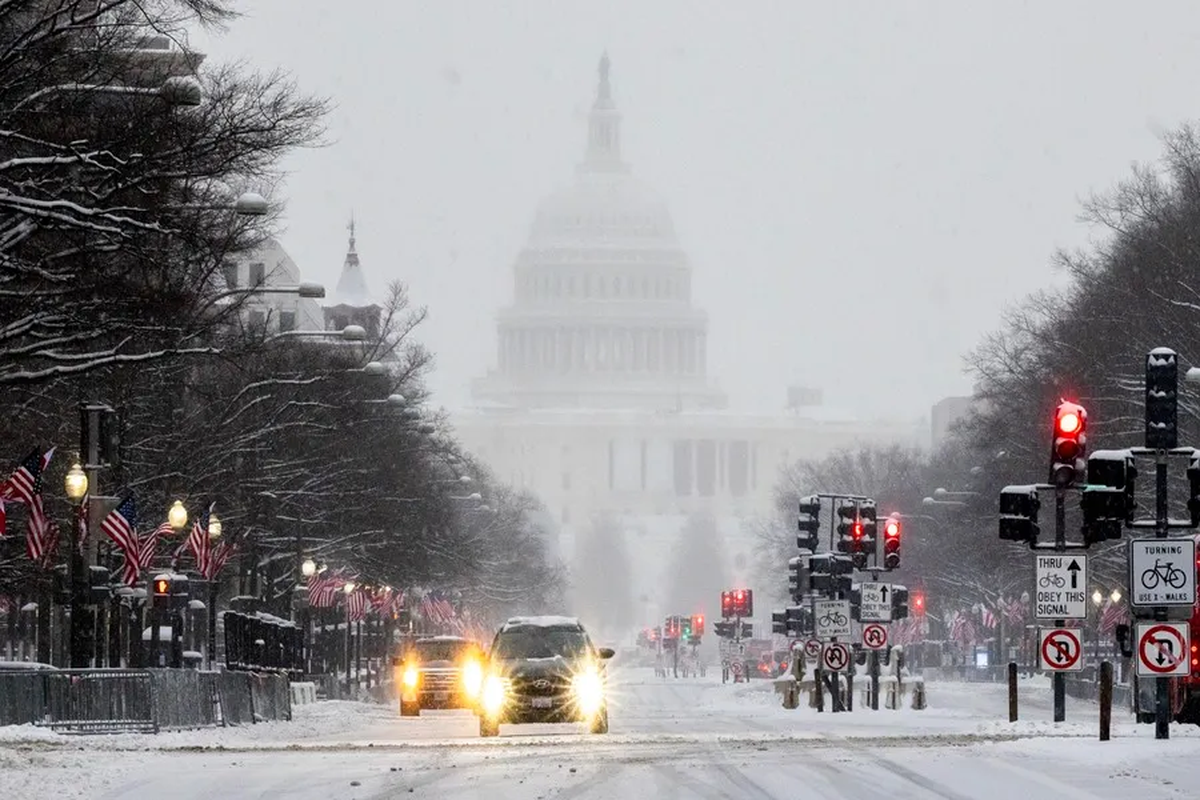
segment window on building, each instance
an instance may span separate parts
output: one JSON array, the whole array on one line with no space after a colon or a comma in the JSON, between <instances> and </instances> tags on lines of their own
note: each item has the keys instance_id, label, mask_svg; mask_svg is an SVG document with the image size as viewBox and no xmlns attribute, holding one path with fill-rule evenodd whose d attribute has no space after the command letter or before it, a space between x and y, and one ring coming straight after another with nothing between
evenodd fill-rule
<instances>
[{"instance_id":1,"label":"window on building","mask_svg":"<svg viewBox=\"0 0 1200 800\"><path fill-rule=\"evenodd\" d=\"M261 262L254 262L249 265L248 285L252 287L261 286L265 281L265 264Z\"/></svg>"},{"instance_id":2,"label":"window on building","mask_svg":"<svg viewBox=\"0 0 1200 800\"><path fill-rule=\"evenodd\" d=\"M224 262L222 266L222 272L227 289L235 289L239 287L238 278L238 266L236 262Z\"/></svg>"},{"instance_id":3,"label":"window on building","mask_svg":"<svg viewBox=\"0 0 1200 800\"><path fill-rule=\"evenodd\" d=\"M741 497L746 496L749 482L749 450L747 441L734 441L729 444L728 461L728 483L730 494L734 497Z\"/></svg>"},{"instance_id":4,"label":"window on building","mask_svg":"<svg viewBox=\"0 0 1200 800\"><path fill-rule=\"evenodd\" d=\"M296 326L296 312L291 310L284 310L280 312L279 321L280 332L288 332L294 330Z\"/></svg>"},{"instance_id":5,"label":"window on building","mask_svg":"<svg viewBox=\"0 0 1200 800\"><path fill-rule=\"evenodd\" d=\"M266 320L266 315L264 311L255 309L250 311L248 317L250 327L255 330L260 330L265 328Z\"/></svg>"},{"instance_id":6,"label":"window on building","mask_svg":"<svg viewBox=\"0 0 1200 800\"><path fill-rule=\"evenodd\" d=\"M696 481L697 493L703 497L713 497L716 492L716 479L717 463L715 442L711 440L702 440L696 443Z\"/></svg>"},{"instance_id":7,"label":"window on building","mask_svg":"<svg viewBox=\"0 0 1200 800\"><path fill-rule=\"evenodd\" d=\"M690 496L693 492L693 443L689 440L675 441L673 450L674 472L674 488L676 496Z\"/></svg>"}]
</instances>

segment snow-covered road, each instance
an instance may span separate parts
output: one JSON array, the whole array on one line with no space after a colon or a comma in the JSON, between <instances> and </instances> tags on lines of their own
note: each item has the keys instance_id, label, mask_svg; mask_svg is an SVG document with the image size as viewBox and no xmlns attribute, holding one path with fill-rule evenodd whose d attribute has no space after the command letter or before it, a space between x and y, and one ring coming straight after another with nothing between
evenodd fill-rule
<instances>
[{"instance_id":1,"label":"snow-covered road","mask_svg":"<svg viewBox=\"0 0 1200 800\"><path fill-rule=\"evenodd\" d=\"M66 737L25 729L0 729L0 796L25 800L87 798L107 800L283 798L302 800L399 797L573 800L592 798L984 798L1179 798L1200 796L1200 729L1176 726L1169 742L1154 742L1151 731L1118 712L1111 743L1096 741L1096 707L1069 702L1067 724L1052 725L1048 682L1038 679L1023 686L1022 722L1007 724L1004 687L984 684L930 684L928 709L835 714L782 710L767 683L722 686L717 679L664 681L643 670L618 672L619 688L612 702L610 735L593 737L574 727L505 727L497 740L479 740L474 717L453 712L401 720L392 708L331 702L296 708L297 721L235 729L169 733L156 736Z\"/></svg>"}]
</instances>

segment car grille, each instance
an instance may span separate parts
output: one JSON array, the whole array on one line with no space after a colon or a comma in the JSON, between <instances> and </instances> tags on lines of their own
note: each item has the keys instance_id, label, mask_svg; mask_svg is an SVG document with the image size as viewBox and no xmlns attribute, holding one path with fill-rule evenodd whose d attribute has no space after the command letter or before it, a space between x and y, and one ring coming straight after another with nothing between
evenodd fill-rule
<instances>
[{"instance_id":1,"label":"car grille","mask_svg":"<svg viewBox=\"0 0 1200 800\"><path fill-rule=\"evenodd\" d=\"M456 669L449 671L426 671L422 673L421 688L428 691L452 691L456 689L459 682L459 673Z\"/></svg>"},{"instance_id":2,"label":"car grille","mask_svg":"<svg viewBox=\"0 0 1200 800\"><path fill-rule=\"evenodd\" d=\"M560 677L522 677L513 677L510 683L510 691L516 695L530 697L551 697L570 693L570 681Z\"/></svg>"}]
</instances>

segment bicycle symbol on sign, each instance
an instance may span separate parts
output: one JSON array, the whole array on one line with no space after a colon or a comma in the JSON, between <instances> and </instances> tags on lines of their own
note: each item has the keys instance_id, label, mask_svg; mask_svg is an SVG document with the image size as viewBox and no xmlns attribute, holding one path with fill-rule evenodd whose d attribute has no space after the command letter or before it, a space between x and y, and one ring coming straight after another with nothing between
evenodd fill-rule
<instances>
[{"instance_id":1,"label":"bicycle symbol on sign","mask_svg":"<svg viewBox=\"0 0 1200 800\"><path fill-rule=\"evenodd\" d=\"M819 619L818 624L822 627L844 627L849 621L847 617L839 612L832 612L824 615Z\"/></svg>"},{"instance_id":2,"label":"bicycle symbol on sign","mask_svg":"<svg viewBox=\"0 0 1200 800\"><path fill-rule=\"evenodd\" d=\"M1066 579L1062 576L1056 573L1049 573L1042 576L1038 583L1041 588L1063 588L1066 583Z\"/></svg>"},{"instance_id":3,"label":"bicycle symbol on sign","mask_svg":"<svg viewBox=\"0 0 1200 800\"><path fill-rule=\"evenodd\" d=\"M1176 568L1173 564L1156 559L1154 567L1143 572L1140 578L1141 584L1145 589L1152 590L1158 587L1160 582L1173 589L1181 589L1187 584L1187 575L1183 570Z\"/></svg>"}]
</instances>

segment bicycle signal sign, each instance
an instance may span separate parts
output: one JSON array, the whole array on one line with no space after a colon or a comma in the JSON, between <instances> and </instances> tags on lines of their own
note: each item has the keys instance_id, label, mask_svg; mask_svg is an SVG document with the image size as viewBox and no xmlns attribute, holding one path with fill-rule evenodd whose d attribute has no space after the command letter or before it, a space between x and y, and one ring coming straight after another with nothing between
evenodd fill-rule
<instances>
[{"instance_id":1,"label":"bicycle signal sign","mask_svg":"<svg viewBox=\"0 0 1200 800\"><path fill-rule=\"evenodd\" d=\"M1129 542L1130 588L1130 603L1136 607L1163 606L1192 606L1196 598L1196 548L1194 538L1179 539L1134 539Z\"/></svg>"},{"instance_id":2,"label":"bicycle signal sign","mask_svg":"<svg viewBox=\"0 0 1200 800\"><path fill-rule=\"evenodd\" d=\"M1087 556L1071 554L1038 554L1036 558L1035 581L1035 615L1037 619L1050 620L1087 619Z\"/></svg>"},{"instance_id":3,"label":"bicycle signal sign","mask_svg":"<svg viewBox=\"0 0 1200 800\"><path fill-rule=\"evenodd\" d=\"M815 637L819 639L844 638L850 638L852 630L850 616L850 602L846 600L819 600L814 603Z\"/></svg>"}]
</instances>

